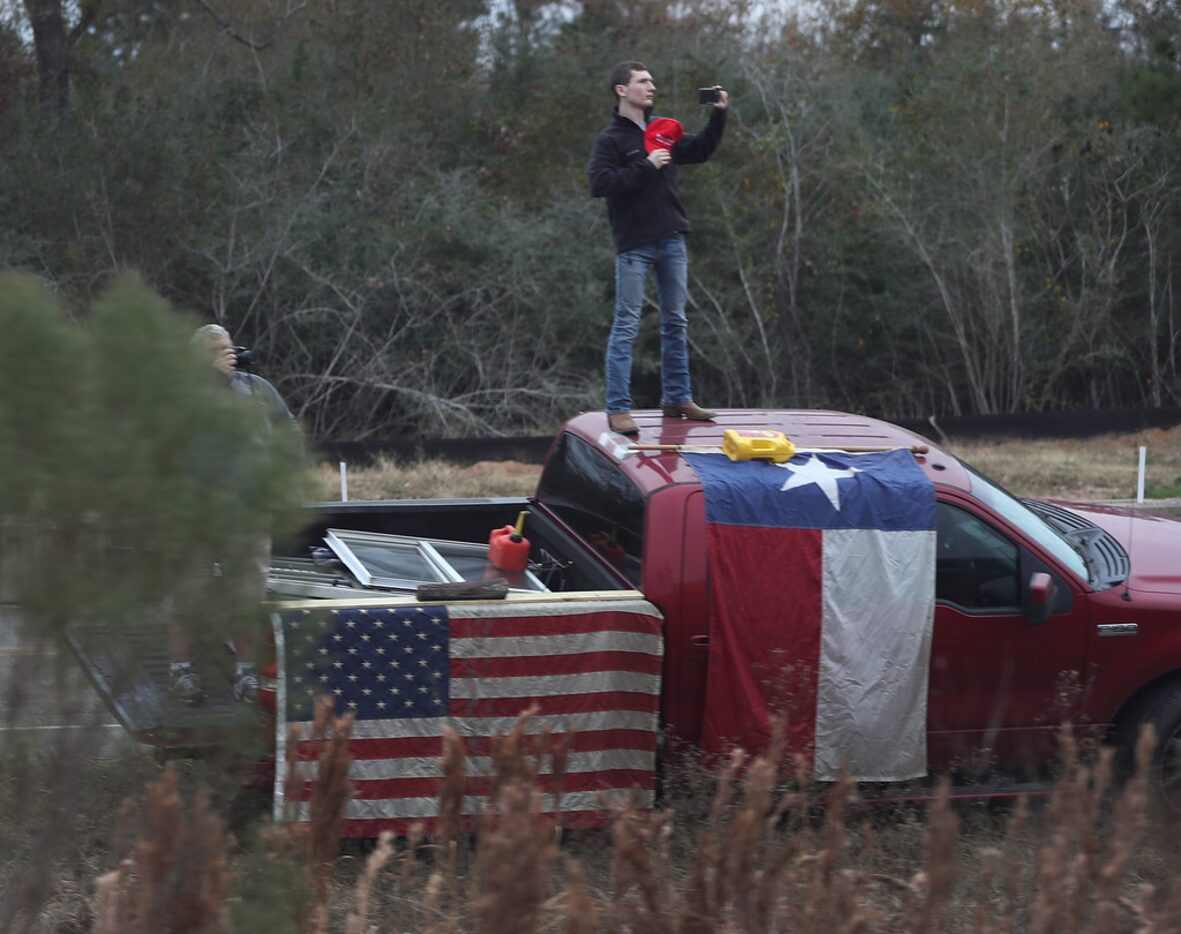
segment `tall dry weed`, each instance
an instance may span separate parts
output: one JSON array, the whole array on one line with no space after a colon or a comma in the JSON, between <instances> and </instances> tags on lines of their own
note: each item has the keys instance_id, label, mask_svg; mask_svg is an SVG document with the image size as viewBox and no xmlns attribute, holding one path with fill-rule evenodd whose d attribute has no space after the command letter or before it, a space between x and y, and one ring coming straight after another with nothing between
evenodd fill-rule
<instances>
[{"instance_id":1,"label":"tall dry weed","mask_svg":"<svg viewBox=\"0 0 1181 934\"><path fill-rule=\"evenodd\" d=\"M306 893L302 908L288 910L300 931L326 931L331 908L342 918L346 934L417 929L435 934L626 931L650 934L778 934L866 934L1046 932L1181 934L1181 887L1172 876L1152 885L1137 876L1136 860L1152 815L1147 781L1154 738L1147 732L1137 748L1135 775L1117 790L1110 753L1084 765L1068 732L1062 738L1063 777L1042 807L1032 808L1022 799L1012 808L997 846L983 850L972 873L962 871L965 843L947 782L940 783L923 819L921 848L910 865L883 872L872 867L876 844L869 829L855 839L848 830L858 791L848 776L822 790L809 787L801 760L788 777L782 774L781 730L768 753L750 759L737 750L719 771L706 814L682 825L674 808L646 809L629 800L613 801L608 834L575 834L566 842L574 851L559 859L560 837L538 780L547 753L555 788L563 782L569 738L530 734L531 711L494 746L492 789L474 840L474 860L467 860L463 804L468 772L464 743L453 733L444 739L441 815L431 871L422 874L423 826L415 825L400 853L385 834L352 887L340 884L337 858L342 818L351 792L347 778L349 719L332 720L330 705L318 711L315 732L321 743L320 769L308 803L314 820L273 828L266 838L272 852L284 850ZM103 933L224 929L230 878L221 826L199 795L188 817L170 771L149 789L147 812L129 856L98 883L95 929ZM591 838L608 841L609 853L582 849Z\"/></svg>"},{"instance_id":2,"label":"tall dry weed","mask_svg":"<svg viewBox=\"0 0 1181 934\"><path fill-rule=\"evenodd\" d=\"M375 848L366 861L365 868L354 890L354 908L348 915L345 926L346 934L366 934L370 930L369 917L371 897L377 877L390 858L393 852L393 835L388 831L382 833Z\"/></svg>"},{"instance_id":3,"label":"tall dry weed","mask_svg":"<svg viewBox=\"0 0 1181 934\"><path fill-rule=\"evenodd\" d=\"M638 929L658 934L674 930L665 870L668 865L668 846L672 831L672 812L641 809L633 799L614 804L611 834L613 851L611 919L615 927L624 928L633 923Z\"/></svg>"},{"instance_id":4,"label":"tall dry weed","mask_svg":"<svg viewBox=\"0 0 1181 934\"><path fill-rule=\"evenodd\" d=\"M924 835L925 867L911 879L910 887L916 894L907 927L918 934L937 934L945 930L952 911L952 900L957 879L957 855L956 851L959 822L950 805L950 781L945 778L939 781L935 797L929 809Z\"/></svg>"},{"instance_id":5,"label":"tall dry weed","mask_svg":"<svg viewBox=\"0 0 1181 934\"><path fill-rule=\"evenodd\" d=\"M809 934L829 931L859 931L871 929L871 913L863 893L869 889L862 876L844 871L844 859L848 846L846 823L849 807L855 795L855 783L845 773L829 789L825 798L824 814L820 832L814 838L805 831L798 853L787 867L786 877L789 890L797 894L783 901L777 921Z\"/></svg>"},{"instance_id":6,"label":"tall dry weed","mask_svg":"<svg viewBox=\"0 0 1181 934\"><path fill-rule=\"evenodd\" d=\"M566 861L566 881L562 899L563 905L563 934L595 934L599 929L601 913L588 886L585 869L581 861L571 858Z\"/></svg>"},{"instance_id":7,"label":"tall dry weed","mask_svg":"<svg viewBox=\"0 0 1181 934\"><path fill-rule=\"evenodd\" d=\"M121 861L118 868L96 880L95 930L101 934L161 934L165 932L207 931L220 930L225 926L225 907L232 883L225 856L226 837L223 824L211 811L206 793L198 793L190 813L186 813L175 772L169 768L147 790L142 828L130 855Z\"/></svg>"},{"instance_id":8,"label":"tall dry weed","mask_svg":"<svg viewBox=\"0 0 1181 934\"><path fill-rule=\"evenodd\" d=\"M348 776L352 758L349 746L354 719L351 713L335 718L332 699L321 697L316 700L309 743L316 753L317 771L308 796L308 822L286 822L268 835L269 847L305 873L311 901L299 907L306 913L301 919L301 926L314 934L326 930L331 897L335 861L338 856L347 806L354 793L354 786ZM304 778L299 769L298 734L294 730L287 745L287 769L285 783L285 801L290 810L304 798Z\"/></svg>"},{"instance_id":9,"label":"tall dry weed","mask_svg":"<svg viewBox=\"0 0 1181 934\"><path fill-rule=\"evenodd\" d=\"M496 746L494 752L495 771L489 803L481 817L476 862L479 880L475 909L479 930L491 934L527 934L541 930L550 891L557 852L553 823L543 812L541 792L537 788L538 762L530 754L527 730L537 710L533 707L519 717L512 730Z\"/></svg>"}]
</instances>

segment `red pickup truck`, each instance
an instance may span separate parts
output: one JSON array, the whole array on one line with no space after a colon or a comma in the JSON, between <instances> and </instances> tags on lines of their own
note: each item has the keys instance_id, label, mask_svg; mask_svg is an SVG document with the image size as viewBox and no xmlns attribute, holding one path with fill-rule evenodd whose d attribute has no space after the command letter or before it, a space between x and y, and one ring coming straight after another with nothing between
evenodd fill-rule
<instances>
[{"instance_id":1,"label":"red pickup truck","mask_svg":"<svg viewBox=\"0 0 1181 934\"><path fill-rule=\"evenodd\" d=\"M1053 761L1059 724L1073 722L1093 737L1131 746L1141 724L1151 723L1158 732L1157 780L1163 787L1181 779L1181 523L1174 519L1109 507L1021 500L925 439L885 422L843 413L820 411L727 411L712 424L682 422L639 413L639 443L669 445L719 445L726 427L783 431L798 447L929 446L916 460L936 488L936 601L928 696L928 759L931 769L973 774L993 765L1010 778L1037 778ZM704 495L696 476L677 452L636 453L626 439L607 431L603 416L594 412L571 420L553 443L533 507L589 539L605 527L614 528L627 557L620 572L664 613L666 642L662 716L669 730L692 742L700 736L710 630Z\"/></svg>"},{"instance_id":2,"label":"red pickup truck","mask_svg":"<svg viewBox=\"0 0 1181 934\"><path fill-rule=\"evenodd\" d=\"M1155 779L1160 792L1181 791L1181 524L1174 519L1102 506L1020 500L928 440L885 422L840 412L728 410L713 423L691 423L638 411L639 437L633 440L609 431L603 413L586 413L567 422L554 439L534 498L331 503L310 507L313 518L302 537L275 550L271 594L280 609L352 598L357 605L399 592L381 568L339 560L356 534L356 560L370 535L449 544L452 570L464 564L464 543L481 561L490 530L510 523L526 508L532 561L508 598L577 600L586 593L647 601L663 619L663 665L658 693L663 732L693 743L701 739L711 631L705 500L700 480L678 451L635 451L631 441L646 445L719 446L726 428L782 431L799 449L927 445L914 459L935 487L935 607L928 682L927 760L931 770L994 783L976 788L986 793L1003 774L1008 789L1044 778L1054 761L1059 724L1072 722L1089 737L1129 748L1142 724L1153 724L1158 734ZM169 723L127 723L147 738L169 736ZM750 575L770 573L766 567L750 567Z\"/></svg>"}]
</instances>

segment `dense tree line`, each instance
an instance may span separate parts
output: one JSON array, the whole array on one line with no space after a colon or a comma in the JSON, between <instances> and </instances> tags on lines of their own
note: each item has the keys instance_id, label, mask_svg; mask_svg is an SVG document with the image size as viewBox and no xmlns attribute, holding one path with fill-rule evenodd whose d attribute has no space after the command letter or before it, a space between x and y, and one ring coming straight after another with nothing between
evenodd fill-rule
<instances>
[{"instance_id":1,"label":"dense tree line","mask_svg":"<svg viewBox=\"0 0 1181 934\"><path fill-rule=\"evenodd\" d=\"M681 177L693 221L690 314L697 397L711 406L836 406L888 417L1178 402L1181 317L1173 282L1180 255L1181 11L1173 0L820 0L805 7L731 0L582 0L234 0L27 0L0 21L0 264L43 276L79 314L117 271L133 268L176 305L221 322L258 350L265 369L316 437L366 437L546 430L572 410L602 407L602 355L612 307L611 250L603 206L587 196L584 160L610 110L607 71L619 59L642 59L657 77L659 112L699 125L694 88L720 81L732 91L732 120L716 160ZM648 329L637 362L637 402L656 404L657 334Z\"/></svg>"}]
</instances>

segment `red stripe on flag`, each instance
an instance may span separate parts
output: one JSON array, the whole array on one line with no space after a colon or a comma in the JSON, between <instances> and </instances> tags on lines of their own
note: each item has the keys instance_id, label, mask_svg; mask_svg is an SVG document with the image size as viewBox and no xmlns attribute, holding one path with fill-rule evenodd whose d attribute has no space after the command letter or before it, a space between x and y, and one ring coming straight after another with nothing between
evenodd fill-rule
<instances>
[{"instance_id":1,"label":"red stripe on flag","mask_svg":"<svg viewBox=\"0 0 1181 934\"><path fill-rule=\"evenodd\" d=\"M822 610L822 530L769 528L710 523L708 529L711 578L711 624L708 677L702 742L708 752L720 752L735 744L753 752L766 748L770 739L770 715L779 713L787 717L788 749L810 753L814 744ZM754 569L791 568L791 573L752 573Z\"/></svg>"},{"instance_id":2,"label":"red stripe on flag","mask_svg":"<svg viewBox=\"0 0 1181 934\"><path fill-rule=\"evenodd\" d=\"M661 619L654 617L642 616L636 613L602 611L592 613L567 616L546 616L515 618L487 617L450 619L449 624L451 638L486 637L542 636L602 632L621 632L651 634L661 634Z\"/></svg>"},{"instance_id":3,"label":"red stripe on flag","mask_svg":"<svg viewBox=\"0 0 1181 934\"><path fill-rule=\"evenodd\" d=\"M659 675L662 669L662 660L660 656L622 651L603 651L560 655L511 657L451 658L451 677L498 677L573 674L601 671L623 671Z\"/></svg>"},{"instance_id":4,"label":"red stripe on flag","mask_svg":"<svg viewBox=\"0 0 1181 934\"><path fill-rule=\"evenodd\" d=\"M450 716L467 718L517 716L536 703L541 715L582 713L601 711L618 711L657 712L659 708L659 695L620 691L616 692L600 692L542 697L518 697L469 699L452 698L450 702Z\"/></svg>"}]
</instances>

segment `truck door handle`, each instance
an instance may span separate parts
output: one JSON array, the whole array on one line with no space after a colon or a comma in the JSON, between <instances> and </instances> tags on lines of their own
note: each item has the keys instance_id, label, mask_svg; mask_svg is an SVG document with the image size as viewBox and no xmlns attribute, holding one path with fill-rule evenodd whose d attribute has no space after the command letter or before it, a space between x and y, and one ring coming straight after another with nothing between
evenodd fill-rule
<instances>
[{"instance_id":1,"label":"truck door handle","mask_svg":"<svg viewBox=\"0 0 1181 934\"><path fill-rule=\"evenodd\" d=\"M1117 623L1113 624L1099 624L1096 628L1098 637L1134 636L1138 634L1138 624L1134 623Z\"/></svg>"},{"instance_id":2,"label":"truck door handle","mask_svg":"<svg viewBox=\"0 0 1181 934\"><path fill-rule=\"evenodd\" d=\"M689 641L696 654L704 657L708 656L709 644L709 636L706 634L692 636Z\"/></svg>"}]
</instances>

